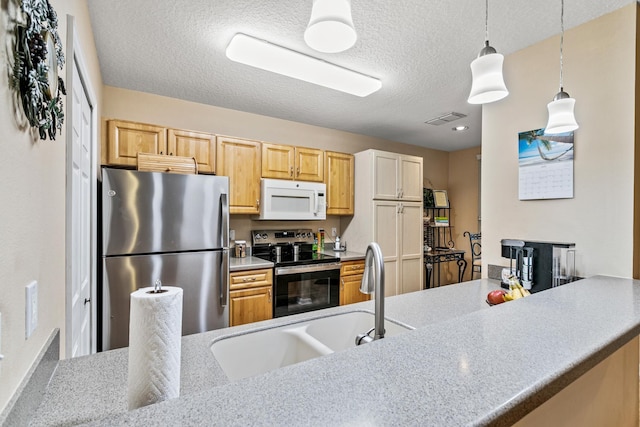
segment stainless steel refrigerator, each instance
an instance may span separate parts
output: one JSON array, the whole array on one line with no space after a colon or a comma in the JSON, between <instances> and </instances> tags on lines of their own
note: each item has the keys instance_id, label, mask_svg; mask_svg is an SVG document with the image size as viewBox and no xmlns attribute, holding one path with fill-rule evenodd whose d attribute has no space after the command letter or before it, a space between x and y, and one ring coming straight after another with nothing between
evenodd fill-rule
<instances>
[{"instance_id":1,"label":"stainless steel refrigerator","mask_svg":"<svg viewBox=\"0 0 640 427\"><path fill-rule=\"evenodd\" d=\"M187 175L102 168L102 222L101 340L101 351L128 346L130 294L139 288L153 286L158 279L165 286L183 287L183 314L182 331L183 335L207 331L228 326L229 218L228 191L228 178L209 175Z\"/></svg>"}]
</instances>

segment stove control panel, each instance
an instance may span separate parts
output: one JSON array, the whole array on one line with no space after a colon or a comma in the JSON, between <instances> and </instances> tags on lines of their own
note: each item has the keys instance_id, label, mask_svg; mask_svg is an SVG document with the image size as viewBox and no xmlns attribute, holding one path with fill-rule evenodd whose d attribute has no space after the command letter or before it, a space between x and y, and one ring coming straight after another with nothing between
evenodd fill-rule
<instances>
[{"instance_id":1,"label":"stove control panel","mask_svg":"<svg viewBox=\"0 0 640 427\"><path fill-rule=\"evenodd\" d=\"M280 244L303 243L313 244L314 238L314 232L310 229L293 229L289 230L252 230L252 242L253 246L260 245L276 245Z\"/></svg>"}]
</instances>

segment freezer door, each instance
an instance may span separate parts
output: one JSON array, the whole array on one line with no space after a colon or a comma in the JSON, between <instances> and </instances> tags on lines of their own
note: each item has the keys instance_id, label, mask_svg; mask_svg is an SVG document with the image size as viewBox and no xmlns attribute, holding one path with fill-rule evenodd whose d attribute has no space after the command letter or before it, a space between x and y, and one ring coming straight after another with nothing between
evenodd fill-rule
<instances>
[{"instance_id":1,"label":"freezer door","mask_svg":"<svg viewBox=\"0 0 640 427\"><path fill-rule=\"evenodd\" d=\"M228 251L206 251L174 254L125 256L119 257L108 257L103 259L102 313L102 351L128 346L129 330L130 294L140 288L152 286L159 278L164 286L183 287L183 309L182 334L185 335L223 328L228 326Z\"/></svg>"},{"instance_id":2,"label":"freezer door","mask_svg":"<svg viewBox=\"0 0 640 427\"><path fill-rule=\"evenodd\" d=\"M116 255L175 252L223 248L228 248L228 211L225 207L228 191L228 177L220 177L208 175L186 175L104 168L103 173L102 198L102 213L103 241L102 256Z\"/></svg>"}]
</instances>

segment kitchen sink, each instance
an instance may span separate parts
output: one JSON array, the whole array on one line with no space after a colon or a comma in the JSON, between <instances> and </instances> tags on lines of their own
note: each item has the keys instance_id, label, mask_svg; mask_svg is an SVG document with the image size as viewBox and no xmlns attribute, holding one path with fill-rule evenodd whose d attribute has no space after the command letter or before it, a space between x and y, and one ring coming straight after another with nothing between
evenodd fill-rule
<instances>
[{"instance_id":1,"label":"kitchen sink","mask_svg":"<svg viewBox=\"0 0 640 427\"><path fill-rule=\"evenodd\" d=\"M354 347L357 334L368 332L374 325L374 314L367 311L354 311L329 316L325 316L280 326L250 331L236 335L221 337L213 341L211 351L230 380L235 380L256 375L313 358ZM385 317L385 338L408 331L414 328Z\"/></svg>"}]
</instances>

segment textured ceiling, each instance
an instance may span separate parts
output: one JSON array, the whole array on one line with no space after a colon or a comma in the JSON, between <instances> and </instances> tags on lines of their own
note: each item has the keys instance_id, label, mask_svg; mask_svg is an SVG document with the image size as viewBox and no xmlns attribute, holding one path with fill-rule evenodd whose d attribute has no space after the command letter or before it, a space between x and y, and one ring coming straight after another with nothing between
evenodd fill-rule
<instances>
[{"instance_id":1,"label":"textured ceiling","mask_svg":"<svg viewBox=\"0 0 640 427\"><path fill-rule=\"evenodd\" d=\"M448 151L480 145L481 107L466 103L471 83L469 64L483 47L485 2L480 0L352 0L352 14L358 37L355 47L342 53L322 54L306 46L302 37L311 12L312 0L88 0L104 84L166 96ZM270 73L230 61L225 57L225 49L234 34L240 32L266 40L381 79L383 89L367 97L362 98ZM559 33L560 0L490 0L489 5L489 40L499 53L508 54ZM570 28L634 2L629 0L565 0L565 29ZM469 117L441 126L426 125L425 121L452 111L463 113ZM453 124L469 125L467 132L451 132ZM560 62L550 57L549 67L558 67Z\"/></svg>"}]
</instances>

